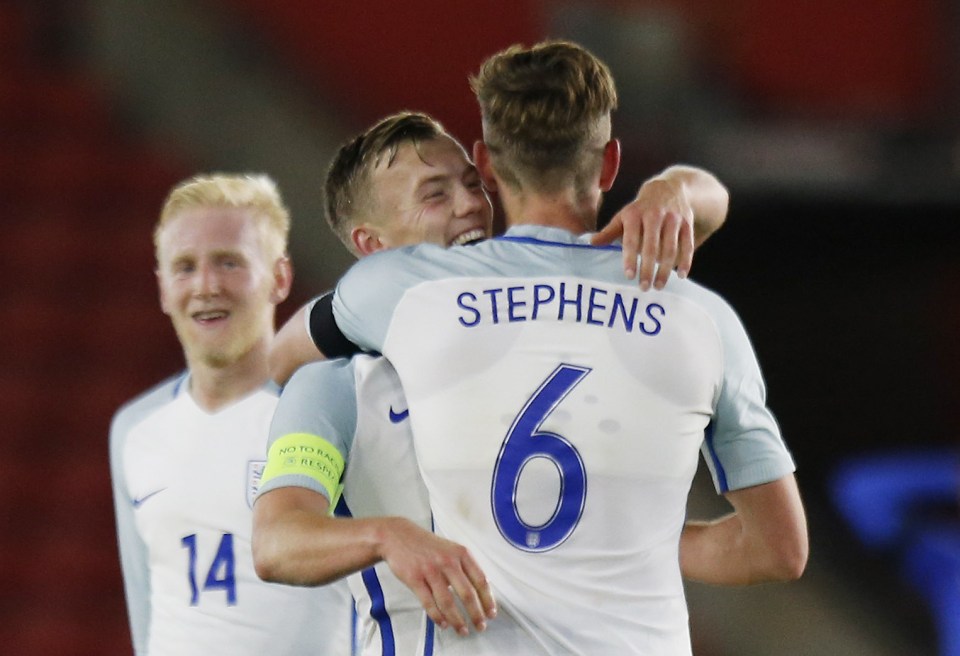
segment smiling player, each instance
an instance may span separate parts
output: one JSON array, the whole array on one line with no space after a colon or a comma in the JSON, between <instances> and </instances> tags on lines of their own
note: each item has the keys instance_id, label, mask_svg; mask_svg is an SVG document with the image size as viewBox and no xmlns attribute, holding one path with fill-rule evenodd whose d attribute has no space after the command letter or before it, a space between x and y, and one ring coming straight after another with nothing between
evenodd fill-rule
<instances>
[{"instance_id":1,"label":"smiling player","mask_svg":"<svg viewBox=\"0 0 960 656\"><path fill-rule=\"evenodd\" d=\"M310 590L270 585L255 576L251 552L251 506L263 466L267 429L280 392L268 377L267 354L273 336L275 306L286 298L293 278L286 252L289 217L273 182L268 177L215 175L190 179L171 190L154 233L161 307L170 318L184 351L188 370L125 404L112 421L110 439L110 459L120 551L134 651L140 656L232 654L350 655L352 647L352 603L345 585Z\"/></svg>"}]
</instances>

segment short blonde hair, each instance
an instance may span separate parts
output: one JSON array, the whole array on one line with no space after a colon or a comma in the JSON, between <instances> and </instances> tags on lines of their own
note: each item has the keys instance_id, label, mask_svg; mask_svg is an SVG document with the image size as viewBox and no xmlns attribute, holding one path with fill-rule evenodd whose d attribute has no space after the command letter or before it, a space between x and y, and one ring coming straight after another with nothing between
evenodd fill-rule
<instances>
[{"instance_id":1,"label":"short blonde hair","mask_svg":"<svg viewBox=\"0 0 960 656\"><path fill-rule=\"evenodd\" d=\"M248 209L252 210L261 234L262 244L267 255L272 259L283 257L287 252L290 224L290 214L281 197L276 184L269 176L261 174L231 174L216 173L196 175L176 185L169 193L164 203L153 234L156 255L159 261L160 236L164 227L177 215L184 211L198 208L213 207Z\"/></svg>"},{"instance_id":2,"label":"short blonde hair","mask_svg":"<svg viewBox=\"0 0 960 656\"><path fill-rule=\"evenodd\" d=\"M551 40L528 47L514 45L488 58L469 81L481 108L484 139L498 175L514 188L529 186L537 192L555 192L572 183L579 186L601 165L603 146L610 137L610 115L617 105L617 95L614 81L607 65L583 47L569 41Z\"/></svg>"}]
</instances>

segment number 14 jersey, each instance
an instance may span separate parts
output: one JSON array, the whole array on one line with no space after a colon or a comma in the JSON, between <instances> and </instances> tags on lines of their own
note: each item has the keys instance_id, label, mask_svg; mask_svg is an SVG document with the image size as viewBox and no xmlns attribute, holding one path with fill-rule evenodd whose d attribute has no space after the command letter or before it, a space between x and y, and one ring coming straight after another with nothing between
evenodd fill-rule
<instances>
[{"instance_id":1,"label":"number 14 jersey","mask_svg":"<svg viewBox=\"0 0 960 656\"><path fill-rule=\"evenodd\" d=\"M134 650L138 656L179 656L217 654L346 656L352 653L352 600L345 583L315 588L296 587L263 582L255 574L251 550L252 504L265 461L268 428L279 397L277 387L271 384L216 412L207 412L195 403L188 390L189 378L182 376L163 383L120 409L111 425L110 454L120 553Z\"/></svg>"}]
</instances>

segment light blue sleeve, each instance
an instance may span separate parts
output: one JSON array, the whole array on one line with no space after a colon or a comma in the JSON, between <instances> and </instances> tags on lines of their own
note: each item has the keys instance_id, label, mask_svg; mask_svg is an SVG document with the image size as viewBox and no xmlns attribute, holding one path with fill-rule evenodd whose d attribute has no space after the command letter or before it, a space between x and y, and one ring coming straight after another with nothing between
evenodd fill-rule
<instances>
[{"instance_id":1,"label":"light blue sleeve","mask_svg":"<svg viewBox=\"0 0 960 656\"><path fill-rule=\"evenodd\" d=\"M353 361L345 358L327 361L310 363L297 370L283 389L271 423L267 447L268 451L276 440L288 434L304 433L319 436L334 446L346 462L354 440L357 420L356 380ZM263 484L257 495L282 487L304 487L328 496L327 491L315 480L305 475L285 474L271 479Z\"/></svg>"},{"instance_id":2,"label":"light blue sleeve","mask_svg":"<svg viewBox=\"0 0 960 656\"><path fill-rule=\"evenodd\" d=\"M110 466L117 530L119 552L134 654L146 655L151 610L149 569L147 548L136 528L134 520L134 509L125 478L123 464L124 445L133 419L128 411L118 412L111 425L109 443Z\"/></svg>"},{"instance_id":3,"label":"light blue sleeve","mask_svg":"<svg viewBox=\"0 0 960 656\"><path fill-rule=\"evenodd\" d=\"M415 284L420 273L414 265L423 262L410 260L416 250L422 250L422 246L401 248L377 252L356 262L341 279L336 288L332 304L335 320L344 336L365 351L381 353L393 311L408 285Z\"/></svg>"},{"instance_id":4,"label":"light blue sleeve","mask_svg":"<svg viewBox=\"0 0 960 656\"><path fill-rule=\"evenodd\" d=\"M109 445L109 459L117 529L118 545L134 653L139 656L147 654L151 613L151 595L148 548L135 527L133 502L124 473L124 451L130 433L136 425L150 414L172 400L186 373L181 373L162 382L121 407L114 416L110 426Z\"/></svg>"},{"instance_id":5,"label":"light blue sleeve","mask_svg":"<svg viewBox=\"0 0 960 656\"><path fill-rule=\"evenodd\" d=\"M722 386L715 407L714 417L706 430L702 451L718 492L723 493L774 481L794 471L796 466L783 440L780 429L766 401L766 388L755 353L740 319L725 301L714 295L709 305L721 336L724 366Z\"/></svg>"}]
</instances>

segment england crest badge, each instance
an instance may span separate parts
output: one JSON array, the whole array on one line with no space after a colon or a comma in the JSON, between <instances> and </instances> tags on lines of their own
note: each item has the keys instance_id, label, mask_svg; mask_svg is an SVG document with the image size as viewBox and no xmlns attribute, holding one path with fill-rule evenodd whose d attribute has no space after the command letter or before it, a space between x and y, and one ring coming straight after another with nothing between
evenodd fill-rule
<instances>
[{"instance_id":1,"label":"england crest badge","mask_svg":"<svg viewBox=\"0 0 960 656\"><path fill-rule=\"evenodd\" d=\"M260 484L266 461L248 461L247 466L246 489L246 495L248 506L252 509L255 498L259 489Z\"/></svg>"}]
</instances>

